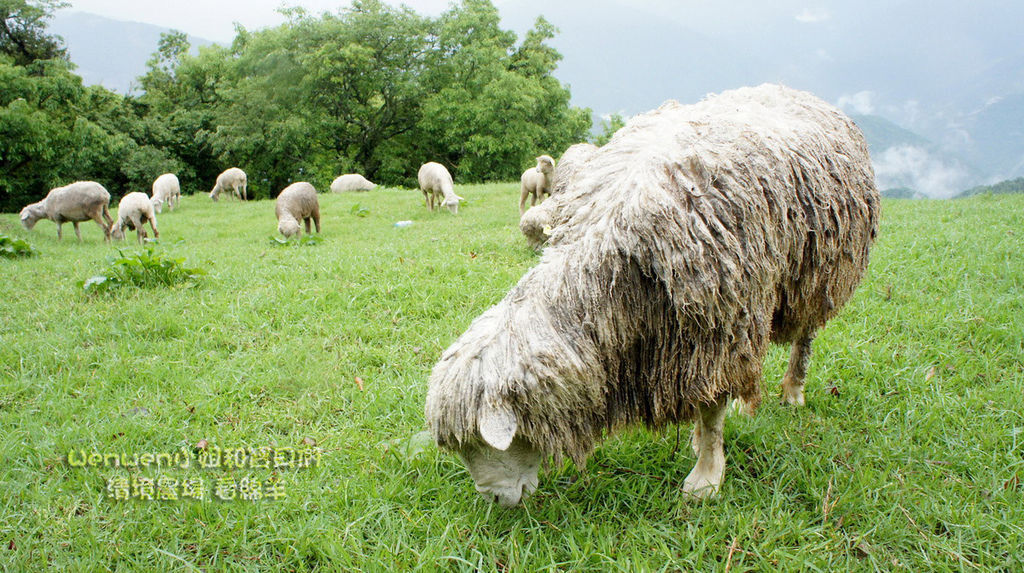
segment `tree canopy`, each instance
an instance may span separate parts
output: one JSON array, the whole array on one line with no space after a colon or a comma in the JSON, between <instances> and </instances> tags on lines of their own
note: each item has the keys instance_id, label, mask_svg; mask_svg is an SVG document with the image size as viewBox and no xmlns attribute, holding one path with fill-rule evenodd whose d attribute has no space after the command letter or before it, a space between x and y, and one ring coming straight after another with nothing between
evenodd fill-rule
<instances>
[{"instance_id":1,"label":"tree canopy","mask_svg":"<svg viewBox=\"0 0 1024 573\"><path fill-rule=\"evenodd\" d=\"M210 187L219 171L234 165L247 171L255 196L273 196L291 181L307 180L322 188L341 172L359 172L382 184L413 186L419 165L430 160L446 164L460 182L513 180L541 153L555 155L588 135L590 110L571 107L569 90L552 75L561 56L548 43L558 31L541 17L520 42L515 33L501 28L498 11L490 0L463 0L435 19L376 0L356 0L337 13L311 14L300 8L282 9L288 20L280 26L251 32L238 26L232 46L208 46L194 52L183 32L165 33L139 82L144 93L127 98L98 87L84 87L67 63L58 39L46 36L42 25L61 1L0 0L1 6L33 26L18 26L41 47L20 60L17 42L3 45L0 67L0 208L11 209L67 180L96 179L116 194L143 189L161 172L176 171L186 192Z\"/></svg>"}]
</instances>

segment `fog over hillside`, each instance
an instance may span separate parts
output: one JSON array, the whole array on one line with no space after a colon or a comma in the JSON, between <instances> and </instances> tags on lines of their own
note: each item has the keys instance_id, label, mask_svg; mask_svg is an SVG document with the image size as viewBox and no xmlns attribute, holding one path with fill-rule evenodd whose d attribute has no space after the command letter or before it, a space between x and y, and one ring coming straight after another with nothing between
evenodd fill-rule
<instances>
[{"instance_id":1,"label":"fog over hillside","mask_svg":"<svg viewBox=\"0 0 1024 573\"><path fill-rule=\"evenodd\" d=\"M565 55L558 76L572 86L575 103L593 108L599 114L618 112L629 115L653 108L666 98L695 101L707 93L741 85L774 81L810 91L856 115L878 116L925 137L919 141L885 145L876 138L872 147L881 186L909 186L934 197L948 197L972 183L1010 178L1024 174L1024 42L1020 41L1019 24L1024 21L1024 3L983 0L971 3L948 0L869 0L860 2L784 0L768 3L751 0L682 3L668 0L566 0L555 3L538 0L498 0L507 25L520 32L529 28L539 12L561 31L552 43Z\"/></svg>"},{"instance_id":2,"label":"fog over hillside","mask_svg":"<svg viewBox=\"0 0 1024 573\"><path fill-rule=\"evenodd\" d=\"M68 45L72 62L77 66L76 73L82 77L86 84L93 85L99 84L117 92L127 94L135 87L137 78L146 72L146 63L157 49L160 35L170 29L149 24L114 20L98 15L75 11L61 11L52 20L49 30L63 38ZM194 52L200 46L213 43L205 39L189 36Z\"/></svg>"},{"instance_id":3,"label":"fog over hillside","mask_svg":"<svg viewBox=\"0 0 1024 573\"><path fill-rule=\"evenodd\" d=\"M811 91L857 117L871 144L881 187L909 187L933 197L948 197L969 186L1024 175L1024 42L1020 41L1019 24L1024 21L1024 2L937 0L866 0L854 3L832 0L732 0L728 2L661 0L496 0L506 26L523 34L540 13L560 30L552 43L564 56L555 75L571 87L574 104L590 108L599 116L618 112L626 116L652 109L668 98L692 103L707 94L744 85L776 82ZM68 40L72 59L87 82L100 83L122 92L142 73L163 28L119 21L62 10L51 27Z\"/></svg>"}]
</instances>

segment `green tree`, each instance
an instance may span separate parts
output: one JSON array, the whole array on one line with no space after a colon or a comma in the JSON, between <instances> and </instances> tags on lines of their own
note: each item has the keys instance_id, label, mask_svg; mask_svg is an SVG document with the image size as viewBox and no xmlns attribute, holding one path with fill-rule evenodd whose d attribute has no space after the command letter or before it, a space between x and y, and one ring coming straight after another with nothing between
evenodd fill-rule
<instances>
[{"instance_id":1,"label":"green tree","mask_svg":"<svg viewBox=\"0 0 1024 573\"><path fill-rule=\"evenodd\" d=\"M46 24L56 10L69 6L69 3L62 0L0 0L0 54L5 54L11 57L15 65L27 66L38 60L47 60L56 58L67 59L67 54L59 37L46 34Z\"/></svg>"},{"instance_id":2,"label":"green tree","mask_svg":"<svg viewBox=\"0 0 1024 573\"><path fill-rule=\"evenodd\" d=\"M561 56L545 42L554 36L555 28L541 17L519 47L515 45L515 34L501 29L499 12L489 0L466 0L440 17L438 35L439 48L426 81L430 95L425 101L421 126L436 158L454 168L460 180L514 180L536 155L542 153L557 154L570 144L584 139L589 123L589 111L570 107L568 90L552 74Z\"/></svg>"},{"instance_id":3,"label":"green tree","mask_svg":"<svg viewBox=\"0 0 1024 573\"><path fill-rule=\"evenodd\" d=\"M625 126L625 121L622 115L617 113L613 113L605 119L602 119L602 131L594 138L593 143L598 146L602 146L606 144L618 130Z\"/></svg>"},{"instance_id":4,"label":"green tree","mask_svg":"<svg viewBox=\"0 0 1024 573\"><path fill-rule=\"evenodd\" d=\"M326 16L316 25L309 20L303 31L315 40L311 50L302 59L306 74L305 83L310 105L323 118L321 136L327 143L328 159L335 171L358 169L372 179L382 174L386 180L399 176L389 159L397 155L407 155L420 117L424 91L421 79L425 70L426 56L430 48L429 22L406 7L395 8L376 0L355 0L349 9L336 16Z\"/></svg>"},{"instance_id":5,"label":"green tree","mask_svg":"<svg viewBox=\"0 0 1024 573\"><path fill-rule=\"evenodd\" d=\"M143 121L144 134L141 138L150 145L166 152L175 161L165 170L177 173L184 193L210 189L217 175L224 167L211 141L217 129L217 114L223 102L219 90L230 83L227 78L233 57L230 49L214 45L201 48L196 56L189 55L191 47L184 33L173 31L161 36L157 51L147 63L148 71L139 81L144 91L134 102ZM151 163L156 157L147 151L142 161Z\"/></svg>"}]
</instances>

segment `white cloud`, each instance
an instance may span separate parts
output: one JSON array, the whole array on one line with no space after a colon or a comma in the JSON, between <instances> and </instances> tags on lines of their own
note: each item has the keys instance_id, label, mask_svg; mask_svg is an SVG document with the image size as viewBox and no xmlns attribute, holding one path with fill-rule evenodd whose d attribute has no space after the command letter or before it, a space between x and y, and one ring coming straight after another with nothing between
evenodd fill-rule
<instances>
[{"instance_id":1,"label":"white cloud","mask_svg":"<svg viewBox=\"0 0 1024 573\"><path fill-rule=\"evenodd\" d=\"M823 22L828 20L831 18L831 14L825 9L817 9L805 8L794 17L799 22L805 24L814 24Z\"/></svg>"},{"instance_id":2,"label":"white cloud","mask_svg":"<svg viewBox=\"0 0 1024 573\"><path fill-rule=\"evenodd\" d=\"M843 109L849 109L858 114L865 115L873 114L875 110L875 106L874 102L875 96L874 92L868 90L864 90L853 94L845 94L840 97L837 102L837 106Z\"/></svg>"},{"instance_id":3,"label":"white cloud","mask_svg":"<svg viewBox=\"0 0 1024 573\"><path fill-rule=\"evenodd\" d=\"M888 148L873 158L877 186L882 190L897 187L907 187L933 198L949 198L968 186L970 177L968 171L956 162L945 162L934 156L924 148L908 145L901 145Z\"/></svg>"}]
</instances>

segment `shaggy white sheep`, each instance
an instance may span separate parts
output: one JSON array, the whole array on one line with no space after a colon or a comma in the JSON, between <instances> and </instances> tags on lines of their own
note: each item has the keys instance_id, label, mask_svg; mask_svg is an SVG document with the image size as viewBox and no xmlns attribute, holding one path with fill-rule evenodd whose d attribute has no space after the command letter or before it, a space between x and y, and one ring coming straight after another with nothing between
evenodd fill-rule
<instances>
[{"instance_id":1,"label":"shaggy white sheep","mask_svg":"<svg viewBox=\"0 0 1024 573\"><path fill-rule=\"evenodd\" d=\"M359 174L344 174L339 176L331 183L330 188L331 192L336 193L340 193L350 191L369 191L378 186Z\"/></svg>"},{"instance_id":2,"label":"shaggy white sheep","mask_svg":"<svg viewBox=\"0 0 1024 573\"><path fill-rule=\"evenodd\" d=\"M459 205L462 198L454 193L454 186L452 177L447 169L441 164L434 162L429 162L421 166L418 172L418 179L419 185L425 197L426 204L432 212L435 208L435 200L438 206L443 204L452 214L457 214Z\"/></svg>"},{"instance_id":3,"label":"shaggy white sheep","mask_svg":"<svg viewBox=\"0 0 1024 573\"><path fill-rule=\"evenodd\" d=\"M443 355L431 374L424 414L438 445L457 452L466 463L478 489L486 498L511 506L535 488L541 459L566 455L581 465L600 438L627 425L642 424L655 429L693 419L696 464L684 481L683 492L698 497L716 494L724 473L723 420L729 398L742 398L752 410L759 403L762 362L770 342L792 343L793 352L782 390L787 402L800 404L811 338L851 296L867 265L869 249L877 233L880 203L866 144L860 130L838 110L805 92L769 85L723 93L687 107L673 102L632 120L589 159L585 173L564 190L572 214L559 216L543 256L500 303L483 313Z\"/></svg>"},{"instance_id":4,"label":"shaggy white sheep","mask_svg":"<svg viewBox=\"0 0 1024 573\"><path fill-rule=\"evenodd\" d=\"M551 178L550 196L554 197L561 194L583 171L589 159L599 148L591 143L579 143L569 147L559 158Z\"/></svg>"},{"instance_id":5,"label":"shaggy white sheep","mask_svg":"<svg viewBox=\"0 0 1024 573\"><path fill-rule=\"evenodd\" d=\"M543 201L546 195L550 195L552 174L555 169L554 159L547 155L540 155L536 159L538 165L525 171L521 177L521 194L519 208L521 217L525 210L525 203L529 196L532 206L536 205L538 201Z\"/></svg>"},{"instance_id":6,"label":"shaggy white sheep","mask_svg":"<svg viewBox=\"0 0 1024 573\"><path fill-rule=\"evenodd\" d=\"M232 167L224 171L218 176L214 187L209 194L212 200L217 201L222 192L230 190L232 195L239 199L247 199L247 176L244 171L236 167Z\"/></svg>"},{"instance_id":7,"label":"shaggy white sheep","mask_svg":"<svg viewBox=\"0 0 1024 573\"><path fill-rule=\"evenodd\" d=\"M275 211L278 221L278 231L287 238L301 234L299 221L304 221L306 234L311 232L310 221L315 223L316 232L320 233L320 214L317 193L315 189L309 182L296 182L285 188L279 195L276 201Z\"/></svg>"},{"instance_id":8,"label":"shaggy white sheep","mask_svg":"<svg viewBox=\"0 0 1024 573\"><path fill-rule=\"evenodd\" d=\"M560 213L568 208L561 195L583 172L588 160L599 148L589 143L571 145L559 158L551 178L550 197L539 205L529 208L521 217L519 226L531 248L537 250L544 244Z\"/></svg>"},{"instance_id":9,"label":"shaggy white sheep","mask_svg":"<svg viewBox=\"0 0 1024 573\"><path fill-rule=\"evenodd\" d=\"M165 202L171 211L179 204L181 195L179 181L175 174L167 173L158 177L152 184L152 192L151 201L155 208L157 213L161 213Z\"/></svg>"},{"instance_id":10,"label":"shaggy white sheep","mask_svg":"<svg viewBox=\"0 0 1024 573\"><path fill-rule=\"evenodd\" d=\"M26 230L31 230L39 219L48 219L56 222L58 239L62 239L62 224L69 221L73 223L76 236L81 241L79 222L92 219L103 229L106 242L110 240L110 227L112 223L108 208L110 199L110 193L100 184L92 181L81 181L52 189L43 200L24 207L20 214L20 219Z\"/></svg>"},{"instance_id":11,"label":"shaggy white sheep","mask_svg":"<svg viewBox=\"0 0 1024 573\"><path fill-rule=\"evenodd\" d=\"M147 195L141 192L132 192L127 194L120 200L116 218L111 230L112 237L117 240L123 240L125 236L125 229L136 230L138 243L142 244L147 235L143 226L147 221L153 230L154 238L159 238L155 210L153 203Z\"/></svg>"}]
</instances>

